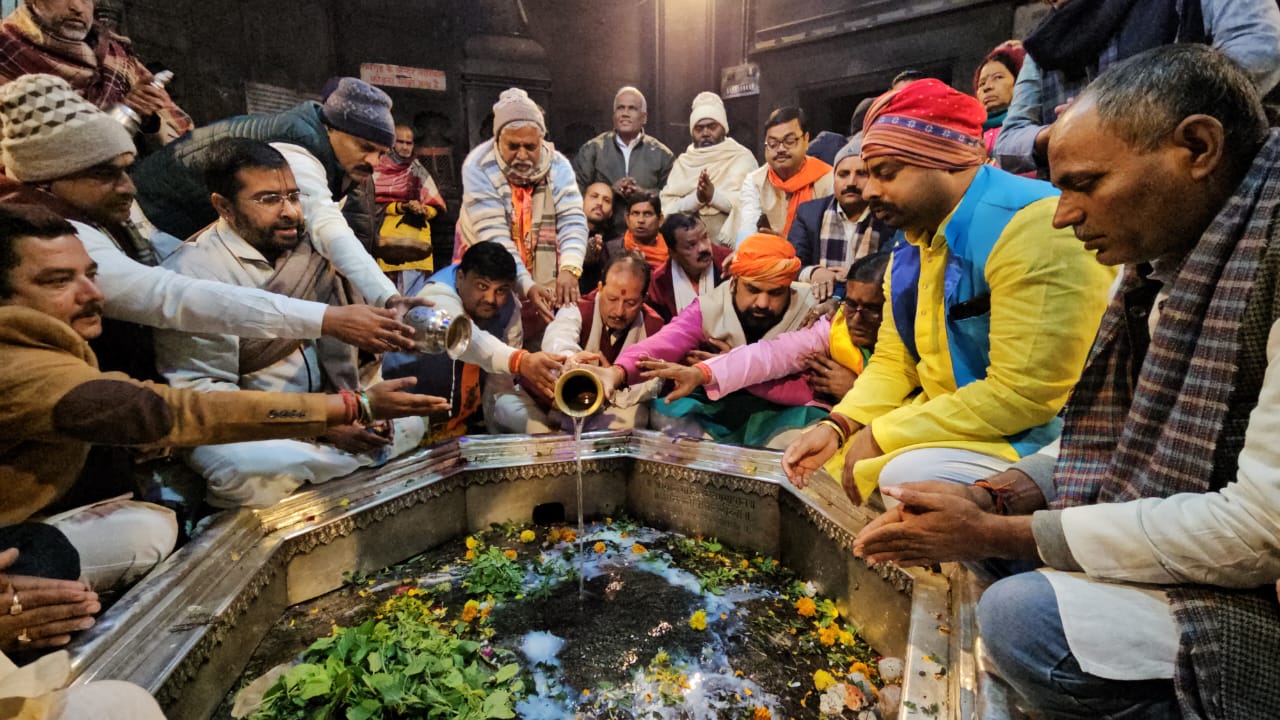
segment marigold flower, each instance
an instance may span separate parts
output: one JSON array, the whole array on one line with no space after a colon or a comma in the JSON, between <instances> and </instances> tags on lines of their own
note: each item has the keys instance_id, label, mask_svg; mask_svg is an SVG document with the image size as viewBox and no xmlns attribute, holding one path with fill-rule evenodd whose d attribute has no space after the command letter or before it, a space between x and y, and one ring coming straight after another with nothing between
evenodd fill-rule
<instances>
[{"instance_id":1,"label":"marigold flower","mask_svg":"<svg viewBox=\"0 0 1280 720\"><path fill-rule=\"evenodd\" d=\"M826 626L828 627L819 628L818 634L820 642L824 646L833 646L839 634L839 630L833 625Z\"/></svg>"},{"instance_id":2,"label":"marigold flower","mask_svg":"<svg viewBox=\"0 0 1280 720\"><path fill-rule=\"evenodd\" d=\"M513 561L517 559L517 552L513 549L505 549L503 552L504 556Z\"/></svg>"},{"instance_id":3,"label":"marigold flower","mask_svg":"<svg viewBox=\"0 0 1280 720\"><path fill-rule=\"evenodd\" d=\"M843 645L849 646L854 644L854 635L850 632L845 630L841 630L838 635L839 642Z\"/></svg>"},{"instance_id":4,"label":"marigold flower","mask_svg":"<svg viewBox=\"0 0 1280 720\"><path fill-rule=\"evenodd\" d=\"M705 610L699 610L690 617L689 626L693 629L699 631L705 630L707 626L706 615Z\"/></svg>"},{"instance_id":5,"label":"marigold flower","mask_svg":"<svg viewBox=\"0 0 1280 720\"><path fill-rule=\"evenodd\" d=\"M547 535L547 541L553 544L560 541L562 537L562 531L558 528L552 528Z\"/></svg>"},{"instance_id":6,"label":"marigold flower","mask_svg":"<svg viewBox=\"0 0 1280 720\"><path fill-rule=\"evenodd\" d=\"M833 686L837 683L834 678L828 671L820 669L814 672L813 676L814 686L819 692L824 691L828 688Z\"/></svg>"},{"instance_id":7,"label":"marigold flower","mask_svg":"<svg viewBox=\"0 0 1280 720\"><path fill-rule=\"evenodd\" d=\"M519 538L522 543L530 543L536 540L536 534L531 530L523 530L520 535Z\"/></svg>"},{"instance_id":8,"label":"marigold flower","mask_svg":"<svg viewBox=\"0 0 1280 720\"><path fill-rule=\"evenodd\" d=\"M816 604L810 597L802 597L795 602L794 606L800 616L807 617L813 617L816 613Z\"/></svg>"},{"instance_id":9,"label":"marigold flower","mask_svg":"<svg viewBox=\"0 0 1280 720\"><path fill-rule=\"evenodd\" d=\"M771 712L767 707L761 706L755 706L753 713L752 720L772 720L772 716Z\"/></svg>"},{"instance_id":10,"label":"marigold flower","mask_svg":"<svg viewBox=\"0 0 1280 720\"><path fill-rule=\"evenodd\" d=\"M462 611L461 620L466 623L470 623L479 615L480 609L479 602L473 599L466 602Z\"/></svg>"},{"instance_id":11,"label":"marigold flower","mask_svg":"<svg viewBox=\"0 0 1280 720\"><path fill-rule=\"evenodd\" d=\"M643 554L647 552L647 549L643 545L639 543L634 543L631 549L633 553L638 554Z\"/></svg>"},{"instance_id":12,"label":"marigold flower","mask_svg":"<svg viewBox=\"0 0 1280 720\"><path fill-rule=\"evenodd\" d=\"M480 544L478 540L472 536L468 536L465 541L466 548L473 550L477 548Z\"/></svg>"},{"instance_id":13,"label":"marigold flower","mask_svg":"<svg viewBox=\"0 0 1280 720\"><path fill-rule=\"evenodd\" d=\"M602 554L606 552L607 548L606 544L602 541L597 541L593 547L594 552L598 554Z\"/></svg>"},{"instance_id":14,"label":"marigold flower","mask_svg":"<svg viewBox=\"0 0 1280 720\"><path fill-rule=\"evenodd\" d=\"M465 560L470 561L475 559L475 551L469 549L466 553Z\"/></svg>"},{"instance_id":15,"label":"marigold flower","mask_svg":"<svg viewBox=\"0 0 1280 720\"><path fill-rule=\"evenodd\" d=\"M561 530L560 536L563 541L571 543L577 541L576 530L569 528L565 528Z\"/></svg>"},{"instance_id":16,"label":"marigold flower","mask_svg":"<svg viewBox=\"0 0 1280 720\"><path fill-rule=\"evenodd\" d=\"M868 666L864 663L859 661L852 664L849 669L849 674L861 673L864 677L871 677L872 674Z\"/></svg>"}]
</instances>

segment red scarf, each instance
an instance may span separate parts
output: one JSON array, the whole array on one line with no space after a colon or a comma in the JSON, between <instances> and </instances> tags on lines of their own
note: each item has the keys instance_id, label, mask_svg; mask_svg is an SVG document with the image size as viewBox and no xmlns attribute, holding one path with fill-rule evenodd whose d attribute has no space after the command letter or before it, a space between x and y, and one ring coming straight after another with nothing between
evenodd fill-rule
<instances>
[{"instance_id":1,"label":"red scarf","mask_svg":"<svg viewBox=\"0 0 1280 720\"><path fill-rule=\"evenodd\" d=\"M817 182L832 171L832 167L822 160L812 157L806 157L804 164L796 174L787 180L783 180L777 175L771 166L768 171L768 179L773 186L787 194L788 202L785 226L782 231L782 236L787 237L797 209L800 204L813 198L813 184Z\"/></svg>"}]
</instances>

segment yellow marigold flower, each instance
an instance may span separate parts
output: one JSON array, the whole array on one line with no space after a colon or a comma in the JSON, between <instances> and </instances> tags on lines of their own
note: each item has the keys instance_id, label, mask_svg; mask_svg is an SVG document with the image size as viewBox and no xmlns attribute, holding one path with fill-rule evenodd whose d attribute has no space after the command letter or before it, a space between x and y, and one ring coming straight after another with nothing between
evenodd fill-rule
<instances>
[{"instance_id":1,"label":"yellow marigold flower","mask_svg":"<svg viewBox=\"0 0 1280 720\"><path fill-rule=\"evenodd\" d=\"M507 558L513 561L517 559L517 552L513 549L506 549L502 552Z\"/></svg>"},{"instance_id":2,"label":"yellow marigold flower","mask_svg":"<svg viewBox=\"0 0 1280 720\"><path fill-rule=\"evenodd\" d=\"M795 602L794 606L799 615L806 617L813 617L816 613L816 604L811 598L805 597L801 597Z\"/></svg>"},{"instance_id":3,"label":"yellow marigold flower","mask_svg":"<svg viewBox=\"0 0 1280 720\"><path fill-rule=\"evenodd\" d=\"M465 541L466 548L474 550L479 546L479 542L476 538L472 536L468 536Z\"/></svg>"},{"instance_id":4,"label":"yellow marigold flower","mask_svg":"<svg viewBox=\"0 0 1280 720\"><path fill-rule=\"evenodd\" d=\"M581 692L583 696L589 696L590 694L590 689L585 689Z\"/></svg>"},{"instance_id":5,"label":"yellow marigold flower","mask_svg":"<svg viewBox=\"0 0 1280 720\"><path fill-rule=\"evenodd\" d=\"M466 551L465 560L469 561L475 559L475 554L474 550L470 550Z\"/></svg>"},{"instance_id":6,"label":"yellow marigold flower","mask_svg":"<svg viewBox=\"0 0 1280 720\"><path fill-rule=\"evenodd\" d=\"M614 520L610 517L605 517L605 522L606 526L608 526L612 525L613 521Z\"/></svg>"},{"instance_id":7,"label":"yellow marigold flower","mask_svg":"<svg viewBox=\"0 0 1280 720\"><path fill-rule=\"evenodd\" d=\"M706 615L705 610L699 610L692 615L689 620L689 626L693 629L699 631L705 630L707 626Z\"/></svg>"},{"instance_id":8,"label":"yellow marigold flower","mask_svg":"<svg viewBox=\"0 0 1280 720\"><path fill-rule=\"evenodd\" d=\"M818 629L818 633L821 644L825 646L830 646L834 645L840 631L833 625Z\"/></svg>"},{"instance_id":9,"label":"yellow marigold flower","mask_svg":"<svg viewBox=\"0 0 1280 720\"><path fill-rule=\"evenodd\" d=\"M465 603L461 617L462 622L471 623L479 614L480 610L479 602L473 599L474 600L469 600Z\"/></svg>"},{"instance_id":10,"label":"yellow marigold flower","mask_svg":"<svg viewBox=\"0 0 1280 720\"><path fill-rule=\"evenodd\" d=\"M647 549L643 545L639 543L634 543L631 549L633 553L638 554L643 554L647 552Z\"/></svg>"},{"instance_id":11,"label":"yellow marigold flower","mask_svg":"<svg viewBox=\"0 0 1280 720\"><path fill-rule=\"evenodd\" d=\"M739 567L742 569L749 569L749 562L745 558L740 560ZM767 713L767 708L766 711Z\"/></svg>"},{"instance_id":12,"label":"yellow marigold flower","mask_svg":"<svg viewBox=\"0 0 1280 720\"><path fill-rule=\"evenodd\" d=\"M593 548L594 552L598 554L602 554L606 552L607 548L606 544L602 541L599 541L594 544Z\"/></svg>"},{"instance_id":13,"label":"yellow marigold flower","mask_svg":"<svg viewBox=\"0 0 1280 720\"><path fill-rule=\"evenodd\" d=\"M854 644L854 638L852 632L841 630L838 635L839 641L842 645L848 646Z\"/></svg>"},{"instance_id":14,"label":"yellow marigold flower","mask_svg":"<svg viewBox=\"0 0 1280 720\"><path fill-rule=\"evenodd\" d=\"M519 538L522 543L530 543L536 540L536 534L531 530L525 530L520 534Z\"/></svg>"},{"instance_id":15,"label":"yellow marigold flower","mask_svg":"<svg viewBox=\"0 0 1280 720\"><path fill-rule=\"evenodd\" d=\"M819 669L813 673L813 678L815 689L821 692L836 684L834 677L828 671Z\"/></svg>"},{"instance_id":16,"label":"yellow marigold flower","mask_svg":"<svg viewBox=\"0 0 1280 720\"><path fill-rule=\"evenodd\" d=\"M772 720L772 716L771 711L766 707L762 706L758 706L754 708L752 719L755 720Z\"/></svg>"},{"instance_id":17,"label":"yellow marigold flower","mask_svg":"<svg viewBox=\"0 0 1280 720\"><path fill-rule=\"evenodd\" d=\"M556 543L560 541L562 537L562 531L558 528L553 528L547 533L547 538L548 542L552 543Z\"/></svg>"}]
</instances>

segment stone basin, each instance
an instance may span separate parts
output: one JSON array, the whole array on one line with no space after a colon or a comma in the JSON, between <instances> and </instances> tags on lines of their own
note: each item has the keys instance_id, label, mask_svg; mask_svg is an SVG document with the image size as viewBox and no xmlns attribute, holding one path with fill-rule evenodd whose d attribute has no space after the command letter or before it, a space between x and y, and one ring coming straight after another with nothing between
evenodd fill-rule
<instances>
[{"instance_id":1,"label":"stone basin","mask_svg":"<svg viewBox=\"0 0 1280 720\"><path fill-rule=\"evenodd\" d=\"M572 436L469 436L297 493L272 508L221 513L205 530L124 597L71 646L76 682L107 679L130 680L155 694L172 720L206 720L235 683L260 639L288 607L341 587L345 573L374 571L413 557L446 541L505 521L530 522L538 512L576 516L575 449ZM773 556L801 577L813 581L881 654L905 658L902 718L964 718L988 716L975 656L973 606L981 586L960 567L944 566L941 572L868 565L851 555L854 535L876 515L875 509L851 506L837 483L824 475L801 492L790 485L781 472L780 453L671 437L647 431L589 433L582 438L584 512L588 517L625 514L654 527L716 537L727 545Z\"/></svg>"}]
</instances>

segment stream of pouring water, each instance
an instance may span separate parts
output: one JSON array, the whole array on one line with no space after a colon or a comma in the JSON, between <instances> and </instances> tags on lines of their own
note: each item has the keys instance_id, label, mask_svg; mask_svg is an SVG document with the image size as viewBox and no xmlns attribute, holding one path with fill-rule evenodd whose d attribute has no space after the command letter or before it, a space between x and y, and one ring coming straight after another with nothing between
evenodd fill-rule
<instances>
[{"instance_id":1,"label":"stream of pouring water","mask_svg":"<svg viewBox=\"0 0 1280 720\"><path fill-rule=\"evenodd\" d=\"M580 601L584 598L584 574L583 569L584 559L583 548L584 538L583 489L582 456L581 438L585 417L574 417L574 445L577 473L577 559L579 578L578 596Z\"/></svg>"}]
</instances>

